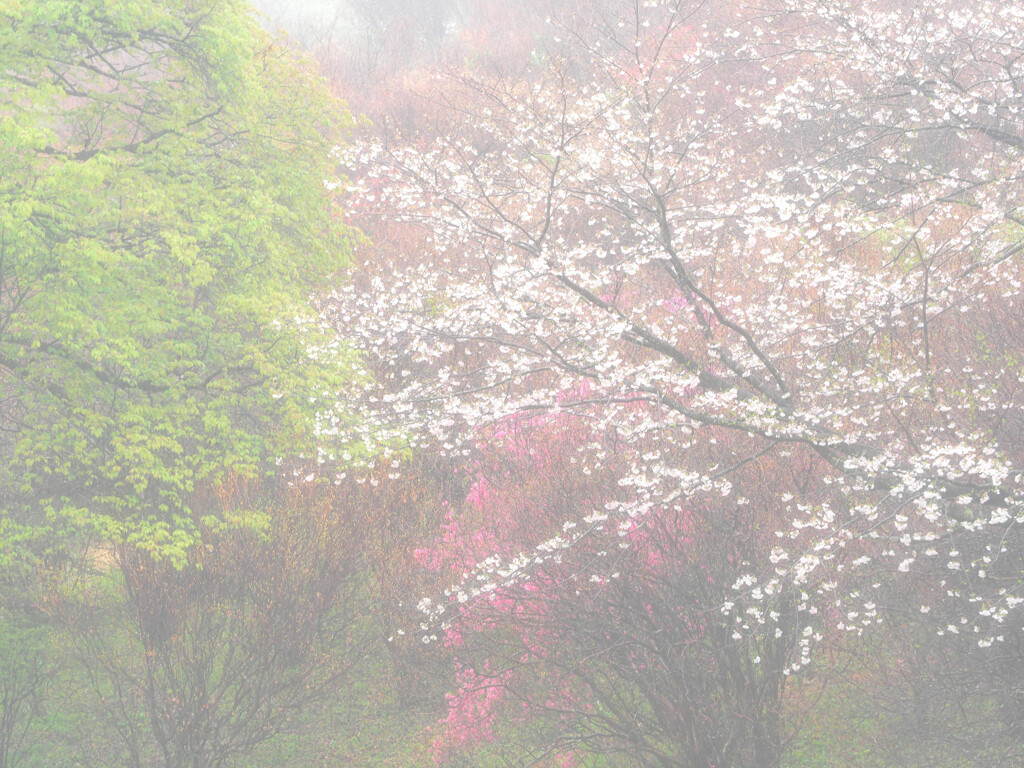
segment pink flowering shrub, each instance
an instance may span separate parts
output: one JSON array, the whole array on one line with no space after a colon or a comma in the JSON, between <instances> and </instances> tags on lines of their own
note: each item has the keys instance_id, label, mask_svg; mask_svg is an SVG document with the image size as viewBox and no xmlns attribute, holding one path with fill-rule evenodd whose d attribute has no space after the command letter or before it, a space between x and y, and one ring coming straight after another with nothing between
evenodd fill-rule
<instances>
[{"instance_id":1,"label":"pink flowering shrub","mask_svg":"<svg viewBox=\"0 0 1024 768\"><path fill-rule=\"evenodd\" d=\"M800 612L793 593L755 594L757 586L737 582L737 577L773 546L784 506L767 492L756 515L743 505L708 493L698 501L653 509L645 515L617 517L600 512L631 501L631 491L614 481L623 466L638 459L608 435L595 435L585 418L561 414L542 418L510 417L479 442L462 503L449 506L435 543L416 551L417 562L447 579L479 584L477 594L449 590L441 639L458 659L454 689L448 695L448 714L439 724L432 753L440 766L471 758L474 750L514 733L515 747L568 766L587 754L628 754L640 765L661 765L666 759L688 765L776 764L785 732L779 705L789 673L799 668L808 637L820 631L814 616ZM511 575L498 564L490 574L479 565L489 557L508 563L559 524L568 537L580 527L590 528L550 557L533 556L529 566ZM581 473L576 457L599 446L606 453L602 472ZM772 468L754 463L745 470L750 479Z\"/></svg>"}]
</instances>

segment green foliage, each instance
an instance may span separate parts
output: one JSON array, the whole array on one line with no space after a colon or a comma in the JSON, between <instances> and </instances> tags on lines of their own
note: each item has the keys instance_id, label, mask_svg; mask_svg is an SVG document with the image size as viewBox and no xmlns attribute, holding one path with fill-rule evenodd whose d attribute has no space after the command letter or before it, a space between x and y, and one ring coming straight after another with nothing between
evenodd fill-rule
<instances>
[{"instance_id":1,"label":"green foliage","mask_svg":"<svg viewBox=\"0 0 1024 768\"><path fill-rule=\"evenodd\" d=\"M0 768L9 768L17 763L18 755L26 745L29 729L33 722L41 716L45 692L58 667L45 630L20 616L0 607Z\"/></svg>"},{"instance_id":2,"label":"green foliage","mask_svg":"<svg viewBox=\"0 0 1024 768\"><path fill-rule=\"evenodd\" d=\"M233 477L256 477L278 456L310 449L314 411L352 375L342 347L315 320L306 298L346 264L349 239L321 184L344 114L295 57L267 41L238 0L85 0L78 2L0 0L0 422L5 436L0 441L0 539L8 544L6 556L27 542L94 534L182 562L199 529L190 498L197 489Z\"/></svg>"}]
</instances>

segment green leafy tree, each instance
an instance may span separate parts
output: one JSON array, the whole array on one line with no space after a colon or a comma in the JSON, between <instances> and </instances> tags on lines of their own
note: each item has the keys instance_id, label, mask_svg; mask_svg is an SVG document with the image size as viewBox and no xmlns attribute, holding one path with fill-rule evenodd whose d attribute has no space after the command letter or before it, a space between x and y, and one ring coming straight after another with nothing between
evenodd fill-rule
<instances>
[{"instance_id":1,"label":"green leafy tree","mask_svg":"<svg viewBox=\"0 0 1024 768\"><path fill-rule=\"evenodd\" d=\"M345 265L349 238L320 181L346 115L294 55L266 39L239 0L84 0L77 2L0 0L0 510L0 555L89 537L132 546L182 564L204 521L192 501L197 489L234 477L256 477L278 456L310 450L316 411L353 373L343 347L317 323L307 298Z\"/></svg>"}]
</instances>

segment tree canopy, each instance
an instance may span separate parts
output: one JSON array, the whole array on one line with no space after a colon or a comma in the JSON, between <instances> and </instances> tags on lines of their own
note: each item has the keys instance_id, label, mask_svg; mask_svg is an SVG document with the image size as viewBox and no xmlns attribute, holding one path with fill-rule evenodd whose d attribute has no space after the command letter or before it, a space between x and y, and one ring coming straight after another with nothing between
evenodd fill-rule
<instances>
[{"instance_id":1,"label":"tree canopy","mask_svg":"<svg viewBox=\"0 0 1024 768\"><path fill-rule=\"evenodd\" d=\"M760 490L737 480L748 464L805 476L799 491L764 502L755 514L786 513L777 546L757 563L736 564L735 594L764 598L795 587L807 616L830 608L853 633L872 623L877 599L859 585L837 598L835 574L884 567L902 574L935 558L946 567L945 588L965 595L956 622L985 645L1005 639L1004 617L1023 602L1014 552L1020 524L1019 333L1021 235L1019 8L982 4L970 18L948 2L893 9L884 1L859 9L795 0L759 10L682 2L637 3L590 24L552 22L565 50L520 80L460 75L436 89L440 125L429 142L371 141L348 152L350 166L364 170L351 205L423 229L423 263L399 264L374 292L338 291L339 322L383 373L381 387L367 396L367 423L413 425L462 454L509 416L571 412L598 425L593 444L577 452L580 471L596 472L609 462L608 435L632 460L617 482L633 495L593 509L582 503L564 529L519 560L488 561L449 591L451 601L487 593L475 583L515 582L577 543L595 517L623 530L650 515L717 504L724 497L744 508ZM748 614L731 615L739 631L754 625Z\"/></svg>"},{"instance_id":2,"label":"tree canopy","mask_svg":"<svg viewBox=\"0 0 1024 768\"><path fill-rule=\"evenodd\" d=\"M349 237L321 184L329 152L344 128L343 114L299 59L260 33L245 4L234 0L180 0L124 3L110 0L0 2L0 390L2 539L8 544L49 534L87 533L177 558L196 539L205 510L193 509L189 499L198 487L234 476L255 477L276 457L309 449L322 394L336 391L351 374L342 348L308 310L308 296L346 264Z\"/></svg>"}]
</instances>

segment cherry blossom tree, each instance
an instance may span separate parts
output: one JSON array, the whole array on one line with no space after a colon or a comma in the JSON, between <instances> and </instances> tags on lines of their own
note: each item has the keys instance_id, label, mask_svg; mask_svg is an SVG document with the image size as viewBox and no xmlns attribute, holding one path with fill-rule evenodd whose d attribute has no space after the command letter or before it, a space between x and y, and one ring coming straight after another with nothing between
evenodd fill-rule
<instances>
[{"instance_id":1,"label":"cherry blossom tree","mask_svg":"<svg viewBox=\"0 0 1024 768\"><path fill-rule=\"evenodd\" d=\"M737 599L766 601L795 588L798 611L828 611L838 629L860 632L875 621L884 583L935 559L939 585L960 607L943 631L972 635L983 648L1020 631L1021 439L1021 203L1024 10L1019 3L841 3L834 0L782 0L740 5L673 1L624 3L591 24L551 22L550 36L564 47L540 75L518 80L441 77L430 95L450 107L445 131L423 143L384 137L339 152L353 211L367 221L398 221L424 230L419 263L380 263L368 290L358 284L335 294L324 309L362 348L377 377L362 403L372 440L436 444L456 455L470 455L476 438L512 415L570 413L589 422L595 440L578 449L579 472L602 470L608 436L632 449L616 480L622 493L515 552L483 559L449 592L454 606L472 604L488 592L476 586L515 583L583 541L595 513L626 529L662 509L734 506L755 518L761 515L735 480L749 468L814 465L803 484L783 497L785 520L759 559L735 563L731 590ZM448 616L436 600L426 605L426 639ZM758 625L728 601L722 606L741 634Z\"/></svg>"}]
</instances>

